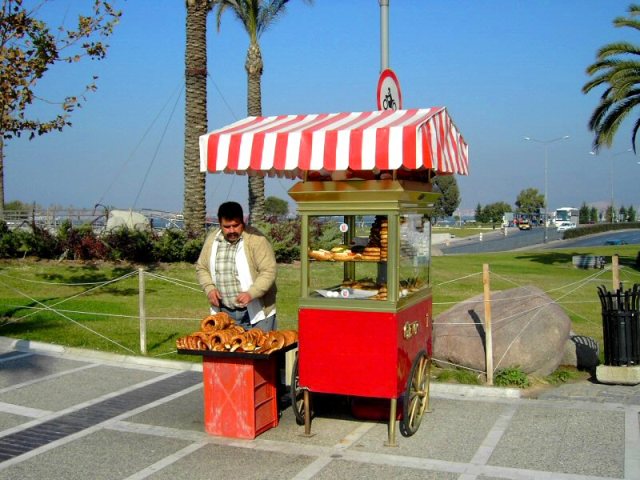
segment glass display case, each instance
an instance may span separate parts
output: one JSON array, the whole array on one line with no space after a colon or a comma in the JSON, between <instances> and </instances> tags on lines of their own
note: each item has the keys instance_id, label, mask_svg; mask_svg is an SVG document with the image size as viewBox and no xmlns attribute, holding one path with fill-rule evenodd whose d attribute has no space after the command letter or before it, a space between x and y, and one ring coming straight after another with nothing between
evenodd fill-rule
<instances>
[{"instance_id":1,"label":"glass display case","mask_svg":"<svg viewBox=\"0 0 640 480\"><path fill-rule=\"evenodd\" d=\"M320 215L310 215L308 219L308 297L348 300L368 300L395 302L412 295L429 286L431 224L424 214L411 213L398 215L397 242L389 239L389 222L396 222L395 217L385 214L332 216ZM389 255L393 256L396 243L398 247L397 258L398 275L391 275L396 283L391 295L388 287L390 262Z\"/></svg>"},{"instance_id":2,"label":"glass display case","mask_svg":"<svg viewBox=\"0 0 640 480\"><path fill-rule=\"evenodd\" d=\"M428 216L438 195L431 192L428 183L389 181L303 182L291 188L290 194L296 200L302 220L301 250L302 274L300 304L310 306L330 306L338 308L394 309L430 293L431 224Z\"/></svg>"}]
</instances>

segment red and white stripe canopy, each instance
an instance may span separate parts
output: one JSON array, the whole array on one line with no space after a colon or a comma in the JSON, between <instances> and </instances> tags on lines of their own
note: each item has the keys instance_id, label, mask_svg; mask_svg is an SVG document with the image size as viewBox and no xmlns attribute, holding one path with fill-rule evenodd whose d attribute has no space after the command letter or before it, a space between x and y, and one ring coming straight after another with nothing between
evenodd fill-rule
<instances>
[{"instance_id":1,"label":"red and white stripe canopy","mask_svg":"<svg viewBox=\"0 0 640 480\"><path fill-rule=\"evenodd\" d=\"M443 106L423 109L374 111L370 112L249 117L200 137L200 157L201 171L301 177L308 171L327 171L416 170L432 169L441 174L468 174L468 146Z\"/></svg>"}]
</instances>

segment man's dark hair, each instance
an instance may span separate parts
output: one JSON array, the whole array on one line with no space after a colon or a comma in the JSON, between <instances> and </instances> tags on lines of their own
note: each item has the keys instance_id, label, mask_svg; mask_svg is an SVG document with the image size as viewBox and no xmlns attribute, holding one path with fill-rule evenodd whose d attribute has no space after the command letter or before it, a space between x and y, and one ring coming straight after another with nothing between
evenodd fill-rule
<instances>
[{"instance_id":1,"label":"man's dark hair","mask_svg":"<svg viewBox=\"0 0 640 480\"><path fill-rule=\"evenodd\" d=\"M223 218L229 220L240 220L244 225L244 216L242 206L236 202L231 201L223 203L219 206L218 215L218 219L220 222Z\"/></svg>"}]
</instances>

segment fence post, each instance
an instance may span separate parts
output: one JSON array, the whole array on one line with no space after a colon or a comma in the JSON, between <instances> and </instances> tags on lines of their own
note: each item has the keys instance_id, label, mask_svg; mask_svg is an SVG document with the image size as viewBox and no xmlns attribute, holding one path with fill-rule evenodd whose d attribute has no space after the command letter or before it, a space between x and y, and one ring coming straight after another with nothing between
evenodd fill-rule
<instances>
[{"instance_id":1,"label":"fence post","mask_svg":"<svg viewBox=\"0 0 640 480\"><path fill-rule=\"evenodd\" d=\"M491 298L490 285L489 264L483 264L483 278L484 296L485 318L485 347L486 369L486 377L488 385L493 385L493 363L492 340L491 315Z\"/></svg>"},{"instance_id":2,"label":"fence post","mask_svg":"<svg viewBox=\"0 0 640 480\"><path fill-rule=\"evenodd\" d=\"M139 311L140 333L140 350L142 354L147 354L146 343L146 322L145 299L145 281L144 268L139 267Z\"/></svg>"},{"instance_id":3,"label":"fence post","mask_svg":"<svg viewBox=\"0 0 640 480\"><path fill-rule=\"evenodd\" d=\"M619 256L615 253L612 257L612 280L613 286L612 290L615 292L616 291L620 288L619 271Z\"/></svg>"}]
</instances>

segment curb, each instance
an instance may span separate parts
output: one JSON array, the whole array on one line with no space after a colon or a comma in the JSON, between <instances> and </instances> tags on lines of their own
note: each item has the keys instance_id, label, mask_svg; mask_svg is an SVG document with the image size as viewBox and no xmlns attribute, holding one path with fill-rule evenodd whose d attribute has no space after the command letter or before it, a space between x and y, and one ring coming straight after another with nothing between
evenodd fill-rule
<instances>
[{"instance_id":1,"label":"curb","mask_svg":"<svg viewBox=\"0 0 640 480\"><path fill-rule=\"evenodd\" d=\"M164 360L142 356L128 355L122 355L106 352L63 346L41 342L26 340L21 340L5 337L0 337L0 348L17 350L15 351L45 354L75 358L82 358L100 361L112 364L126 364L186 371L202 371L202 365L194 363L175 360Z\"/></svg>"},{"instance_id":2,"label":"curb","mask_svg":"<svg viewBox=\"0 0 640 480\"><path fill-rule=\"evenodd\" d=\"M431 393L438 395L451 395L475 398L504 398L517 399L522 398L522 392L520 389L499 387L490 387L471 385L436 383L432 382L430 386Z\"/></svg>"}]
</instances>

